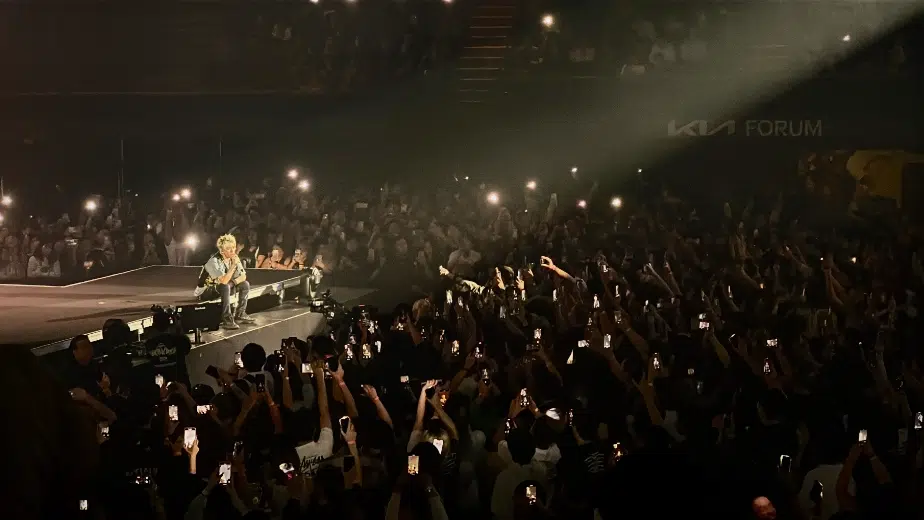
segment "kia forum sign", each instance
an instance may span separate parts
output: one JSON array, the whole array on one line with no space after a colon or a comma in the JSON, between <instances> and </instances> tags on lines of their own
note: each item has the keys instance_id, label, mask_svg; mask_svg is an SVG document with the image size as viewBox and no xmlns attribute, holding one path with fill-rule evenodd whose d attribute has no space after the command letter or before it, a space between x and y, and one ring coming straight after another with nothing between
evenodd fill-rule
<instances>
[{"instance_id":1,"label":"kia forum sign","mask_svg":"<svg viewBox=\"0 0 924 520\"><path fill-rule=\"evenodd\" d=\"M671 120L668 124L668 137L701 137L719 135L727 136L764 137L823 137L823 126L821 120L783 120L749 119L740 121L732 120L719 121L695 120L688 121L680 120Z\"/></svg>"}]
</instances>

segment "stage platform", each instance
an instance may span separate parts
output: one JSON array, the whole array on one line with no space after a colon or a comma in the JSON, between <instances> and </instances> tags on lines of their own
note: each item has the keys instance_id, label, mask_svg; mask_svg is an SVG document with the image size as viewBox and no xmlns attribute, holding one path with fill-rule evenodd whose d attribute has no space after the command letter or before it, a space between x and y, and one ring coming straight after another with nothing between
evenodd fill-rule
<instances>
[{"instance_id":1,"label":"stage platform","mask_svg":"<svg viewBox=\"0 0 924 520\"><path fill-rule=\"evenodd\" d=\"M201 267L152 266L64 286L0 285L0 314L4 319L0 329L0 345L23 345L31 347L38 356L59 350L62 343L79 334L93 334L94 341L106 319L120 318L137 329L152 315L151 305L181 305L196 302L193 293ZM267 295L277 295L284 289L295 287L299 284L299 272L274 270L250 269L246 274L251 285L250 300ZM374 290L331 287L331 297L342 302L356 301Z\"/></svg>"}]
</instances>

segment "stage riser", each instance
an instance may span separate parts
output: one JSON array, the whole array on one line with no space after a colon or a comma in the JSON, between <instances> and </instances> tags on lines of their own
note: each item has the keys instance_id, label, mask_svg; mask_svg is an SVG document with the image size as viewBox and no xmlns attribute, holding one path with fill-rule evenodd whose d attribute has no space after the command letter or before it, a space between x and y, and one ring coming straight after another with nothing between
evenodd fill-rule
<instances>
[{"instance_id":1,"label":"stage riser","mask_svg":"<svg viewBox=\"0 0 924 520\"><path fill-rule=\"evenodd\" d=\"M323 332L326 322L323 315L316 313L305 313L300 315L271 324L249 330L243 327L237 334L202 345L194 347L187 358L187 367L192 385L205 384L212 386L216 391L220 391L215 380L204 373L209 364L227 370L233 363L235 353L241 351L248 343L256 343L264 347L268 355L279 348L281 339L294 336L304 339L309 336ZM208 341L206 336L203 340Z\"/></svg>"}]
</instances>

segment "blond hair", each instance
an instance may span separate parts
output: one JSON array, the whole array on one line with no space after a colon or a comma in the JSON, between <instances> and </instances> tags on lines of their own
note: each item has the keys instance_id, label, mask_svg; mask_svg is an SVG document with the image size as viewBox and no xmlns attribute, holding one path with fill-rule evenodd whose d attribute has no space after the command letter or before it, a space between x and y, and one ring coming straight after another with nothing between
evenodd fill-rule
<instances>
[{"instance_id":1,"label":"blond hair","mask_svg":"<svg viewBox=\"0 0 924 520\"><path fill-rule=\"evenodd\" d=\"M216 245L219 250L224 250L229 248L234 249L236 248L236 239L233 235L228 234L220 236L217 240Z\"/></svg>"}]
</instances>

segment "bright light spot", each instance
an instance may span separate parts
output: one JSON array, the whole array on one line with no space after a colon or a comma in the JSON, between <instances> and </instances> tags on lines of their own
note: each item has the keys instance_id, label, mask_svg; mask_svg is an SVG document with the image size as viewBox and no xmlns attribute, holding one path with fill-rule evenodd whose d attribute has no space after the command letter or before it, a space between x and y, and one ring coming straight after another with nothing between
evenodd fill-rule
<instances>
[{"instance_id":1,"label":"bright light spot","mask_svg":"<svg viewBox=\"0 0 924 520\"><path fill-rule=\"evenodd\" d=\"M638 173L642 173L643 171L643 169L642 168L638 168L637 171Z\"/></svg>"},{"instance_id":2,"label":"bright light spot","mask_svg":"<svg viewBox=\"0 0 924 520\"><path fill-rule=\"evenodd\" d=\"M544 27L549 28L553 27L555 24L555 17L550 14L545 14L541 19L541 23Z\"/></svg>"},{"instance_id":3,"label":"bright light spot","mask_svg":"<svg viewBox=\"0 0 924 520\"><path fill-rule=\"evenodd\" d=\"M531 181L533 180L529 181L528 181L526 185L527 189L534 190L536 189L537 185L536 181Z\"/></svg>"},{"instance_id":4,"label":"bright light spot","mask_svg":"<svg viewBox=\"0 0 924 520\"><path fill-rule=\"evenodd\" d=\"M4 217L1 213L0 215L0 222L3 222L4 221Z\"/></svg>"},{"instance_id":5,"label":"bright light spot","mask_svg":"<svg viewBox=\"0 0 924 520\"><path fill-rule=\"evenodd\" d=\"M499 194L496 192L490 192L487 196L487 202L494 205L498 204L500 199L499 198Z\"/></svg>"},{"instance_id":6,"label":"bright light spot","mask_svg":"<svg viewBox=\"0 0 924 520\"><path fill-rule=\"evenodd\" d=\"M846 34L842 37L842 41L844 42L848 42L851 41L851 37L850 34Z\"/></svg>"},{"instance_id":7,"label":"bright light spot","mask_svg":"<svg viewBox=\"0 0 924 520\"><path fill-rule=\"evenodd\" d=\"M464 179L464 180L468 181L469 180L469 176L465 176Z\"/></svg>"},{"instance_id":8,"label":"bright light spot","mask_svg":"<svg viewBox=\"0 0 924 520\"><path fill-rule=\"evenodd\" d=\"M296 179L298 176L298 171L294 169L290 169L287 174L288 178L292 179Z\"/></svg>"},{"instance_id":9,"label":"bright light spot","mask_svg":"<svg viewBox=\"0 0 924 520\"><path fill-rule=\"evenodd\" d=\"M320 1L318 0L311 0L311 3L317 4Z\"/></svg>"},{"instance_id":10,"label":"bright light spot","mask_svg":"<svg viewBox=\"0 0 924 520\"><path fill-rule=\"evenodd\" d=\"M622 199L619 197L614 197L611 201L611 206L614 208L618 209L622 207L623 203Z\"/></svg>"},{"instance_id":11,"label":"bright light spot","mask_svg":"<svg viewBox=\"0 0 924 520\"><path fill-rule=\"evenodd\" d=\"M96 201L94 200L87 200L85 204L85 209L88 211L92 212L97 210L98 209L98 205Z\"/></svg>"},{"instance_id":12,"label":"bright light spot","mask_svg":"<svg viewBox=\"0 0 924 520\"><path fill-rule=\"evenodd\" d=\"M146 227L147 230L151 230L152 228L151 224L147 224Z\"/></svg>"},{"instance_id":13,"label":"bright light spot","mask_svg":"<svg viewBox=\"0 0 924 520\"><path fill-rule=\"evenodd\" d=\"M188 200L190 199L192 194L190 189L186 188L185 188L181 190L180 195L183 199Z\"/></svg>"},{"instance_id":14,"label":"bright light spot","mask_svg":"<svg viewBox=\"0 0 924 520\"><path fill-rule=\"evenodd\" d=\"M448 4L452 3L452 0L443 0L444 3Z\"/></svg>"},{"instance_id":15,"label":"bright light spot","mask_svg":"<svg viewBox=\"0 0 924 520\"><path fill-rule=\"evenodd\" d=\"M307 180L303 180L298 183L299 190L300 188L302 191L306 191L310 188L310 184Z\"/></svg>"},{"instance_id":16,"label":"bright light spot","mask_svg":"<svg viewBox=\"0 0 924 520\"><path fill-rule=\"evenodd\" d=\"M172 196L172 200L175 202L179 202L181 199L181 198L180 194L177 193Z\"/></svg>"},{"instance_id":17,"label":"bright light spot","mask_svg":"<svg viewBox=\"0 0 924 520\"><path fill-rule=\"evenodd\" d=\"M185 238L184 244L191 249L195 249L199 243L198 237L194 234L190 234Z\"/></svg>"},{"instance_id":18,"label":"bright light spot","mask_svg":"<svg viewBox=\"0 0 924 520\"><path fill-rule=\"evenodd\" d=\"M8 195L4 195L0 201L1 204L5 206L9 206L13 203L12 197Z\"/></svg>"},{"instance_id":19,"label":"bright light spot","mask_svg":"<svg viewBox=\"0 0 924 520\"><path fill-rule=\"evenodd\" d=\"M577 206L582 209L585 209L587 206L587 202L584 200L580 200L577 202Z\"/></svg>"},{"instance_id":20,"label":"bright light spot","mask_svg":"<svg viewBox=\"0 0 924 520\"><path fill-rule=\"evenodd\" d=\"M578 167L575 166L571 168L571 172L572 174L576 174L578 171Z\"/></svg>"}]
</instances>

